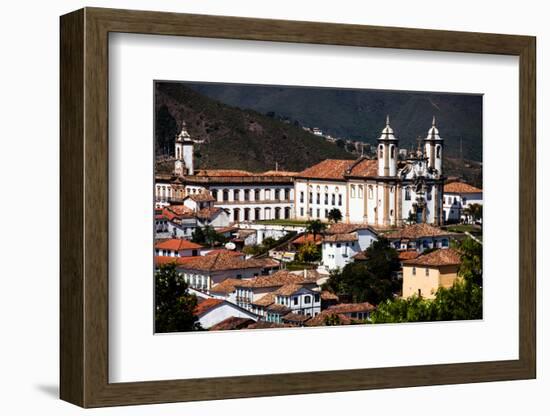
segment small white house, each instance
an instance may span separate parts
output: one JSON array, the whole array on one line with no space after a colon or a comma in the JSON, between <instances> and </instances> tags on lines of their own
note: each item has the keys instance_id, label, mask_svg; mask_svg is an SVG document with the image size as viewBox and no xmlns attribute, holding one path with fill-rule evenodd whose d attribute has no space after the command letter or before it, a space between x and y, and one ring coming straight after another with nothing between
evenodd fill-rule
<instances>
[{"instance_id":1,"label":"small white house","mask_svg":"<svg viewBox=\"0 0 550 416\"><path fill-rule=\"evenodd\" d=\"M156 256L181 257L187 257L200 256L203 246L197 244L185 239L168 239L166 240L157 242L155 245L155 252Z\"/></svg>"},{"instance_id":2,"label":"small white house","mask_svg":"<svg viewBox=\"0 0 550 416\"><path fill-rule=\"evenodd\" d=\"M443 205L444 219L446 223L463 222L474 222L464 212L464 210L473 204L483 205L483 191L480 189L466 183L454 181L444 185Z\"/></svg>"},{"instance_id":3,"label":"small white house","mask_svg":"<svg viewBox=\"0 0 550 416\"><path fill-rule=\"evenodd\" d=\"M349 263L353 261L353 256L365 250L378 238L376 232L370 227L366 225L356 224L334 224L327 232L322 241L322 263L320 269L324 271L329 271L344 267Z\"/></svg>"},{"instance_id":4,"label":"small white house","mask_svg":"<svg viewBox=\"0 0 550 416\"><path fill-rule=\"evenodd\" d=\"M199 322L204 329L207 329L231 317L246 318L257 321L259 317L255 314L242 308L235 304L224 300L212 298L200 301L195 310L195 314L198 318Z\"/></svg>"}]
</instances>

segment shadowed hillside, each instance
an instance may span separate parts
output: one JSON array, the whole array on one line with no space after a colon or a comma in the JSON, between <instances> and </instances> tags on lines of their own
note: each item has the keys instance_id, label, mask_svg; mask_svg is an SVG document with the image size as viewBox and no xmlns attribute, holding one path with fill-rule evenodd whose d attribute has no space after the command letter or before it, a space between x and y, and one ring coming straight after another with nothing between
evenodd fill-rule
<instances>
[{"instance_id":1,"label":"shadowed hillside","mask_svg":"<svg viewBox=\"0 0 550 416\"><path fill-rule=\"evenodd\" d=\"M353 159L354 157L343 149L311 134L296 126L259 113L253 110L243 110L224 104L202 95L180 83L157 83L155 90L155 135L157 156L173 155L173 145L175 136L180 130L182 121L186 122L188 130L193 139L204 142L195 146L195 159L198 168L229 168L262 171L274 169L277 162L279 169L299 171L327 158Z\"/></svg>"}]
</instances>

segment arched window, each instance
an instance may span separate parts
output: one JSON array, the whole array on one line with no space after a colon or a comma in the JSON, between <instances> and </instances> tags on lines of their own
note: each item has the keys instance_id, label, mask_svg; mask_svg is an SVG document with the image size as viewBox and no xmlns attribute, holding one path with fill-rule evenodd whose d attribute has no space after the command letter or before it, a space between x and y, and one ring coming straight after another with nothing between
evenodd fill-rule
<instances>
[{"instance_id":1,"label":"arched window","mask_svg":"<svg viewBox=\"0 0 550 416\"><path fill-rule=\"evenodd\" d=\"M351 194L351 198L355 198L356 194L356 190L355 185L351 185L351 192L350 190Z\"/></svg>"},{"instance_id":2,"label":"arched window","mask_svg":"<svg viewBox=\"0 0 550 416\"><path fill-rule=\"evenodd\" d=\"M396 146L392 145L390 147L390 155L391 159L394 159L395 157L395 147Z\"/></svg>"},{"instance_id":3,"label":"arched window","mask_svg":"<svg viewBox=\"0 0 550 416\"><path fill-rule=\"evenodd\" d=\"M410 199L411 201L411 194L410 187L406 187L405 190L405 200L409 201Z\"/></svg>"},{"instance_id":4,"label":"arched window","mask_svg":"<svg viewBox=\"0 0 550 416\"><path fill-rule=\"evenodd\" d=\"M383 158L383 145L379 145L379 150L378 154L379 153L378 157L381 159Z\"/></svg>"},{"instance_id":5,"label":"arched window","mask_svg":"<svg viewBox=\"0 0 550 416\"><path fill-rule=\"evenodd\" d=\"M374 186L370 185L368 187L368 197L369 199L373 199L373 187Z\"/></svg>"},{"instance_id":6,"label":"arched window","mask_svg":"<svg viewBox=\"0 0 550 416\"><path fill-rule=\"evenodd\" d=\"M436 147L436 156L437 158L441 158L441 146L439 145L437 146Z\"/></svg>"},{"instance_id":7,"label":"arched window","mask_svg":"<svg viewBox=\"0 0 550 416\"><path fill-rule=\"evenodd\" d=\"M364 186L360 185L358 187L358 198L363 198L363 187Z\"/></svg>"}]
</instances>

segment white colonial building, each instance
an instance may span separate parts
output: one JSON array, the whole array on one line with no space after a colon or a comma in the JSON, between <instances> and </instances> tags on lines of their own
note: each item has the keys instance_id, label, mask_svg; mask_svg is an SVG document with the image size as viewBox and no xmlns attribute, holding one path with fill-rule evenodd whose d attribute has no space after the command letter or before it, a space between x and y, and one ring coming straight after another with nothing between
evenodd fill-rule
<instances>
[{"instance_id":1,"label":"white colonial building","mask_svg":"<svg viewBox=\"0 0 550 416\"><path fill-rule=\"evenodd\" d=\"M444 187L443 206L445 222L471 222L471 217L470 219L464 210L474 204L483 205L483 191L480 189L463 182L454 181L445 184Z\"/></svg>"},{"instance_id":2,"label":"white colonial building","mask_svg":"<svg viewBox=\"0 0 550 416\"><path fill-rule=\"evenodd\" d=\"M421 148L416 153L405 160L399 160L397 151L399 144L389 123L389 117L378 141L377 160L362 158L354 161L346 160L326 160L305 170L297 175L295 181L295 218L305 220L316 219L327 221L329 212L334 208L340 209L345 223L364 223L377 226L400 226L409 219L413 221L439 225L443 223L443 214L442 203L444 178L442 169L443 141L435 124L435 117Z\"/></svg>"},{"instance_id":3,"label":"white colonial building","mask_svg":"<svg viewBox=\"0 0 550 416\"><path fill-rule=\"evenodd\" d=\"M350 263L355 255L366 250L378 237L376 232L370 226L363 224L343 224L339 223L331 226L328 230L322 241L322 262L320 266L320 271L325 272L341 268Z\"/></svg>"},{"instance_id":4,"label":"white colonial building","mask_svg":"<svg viewBox=\"0 0 550 416\"><path fill-rule=\"evenodd\" d=\"M195 170L193 163L193 141L187 131L184 123L175 143L174 170L172 174L157 174L155 184L155 200L158 208L173 204L182 204L199 212L202 204L211 208L208 214L213 214L211 207L219 210L219 222L246 223L261 220L279 219L318 220L328 221L329 213L334 207L340 211L345 223L360 223L380 227L398 227L408 222L414 222L441 225L455 215L455 207L447 206L449 199L444 199L443 151L444 145L434 119L426 137L419 144L417 151L404 157L399 155L399 140L395 135L388 118L378 140L376 159L360 158L356 160L325 160L300 172L270 171L258 173L232 169L215 169ZM462 194L449 194L454 202L454 197L470 198Z\"/></svg>"}]
</instances>

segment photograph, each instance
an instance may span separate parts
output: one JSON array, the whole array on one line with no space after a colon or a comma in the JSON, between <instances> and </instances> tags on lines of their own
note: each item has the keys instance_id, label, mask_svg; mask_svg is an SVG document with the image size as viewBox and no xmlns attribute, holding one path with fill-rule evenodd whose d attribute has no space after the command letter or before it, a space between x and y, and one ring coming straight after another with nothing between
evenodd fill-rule
<instances>
[{"instance_id":1,"label":"photograph","mask_svg":"<svg viewBox=\"0 0 550 416\"><path fill-rule=\"evenodd\" d=\"M431 91L412 91L280 85L264 85L168 80L153 81L154 159L154 231L154 333L320 327L483 319L483 94Z\"/></svg>"}]
</instances>

